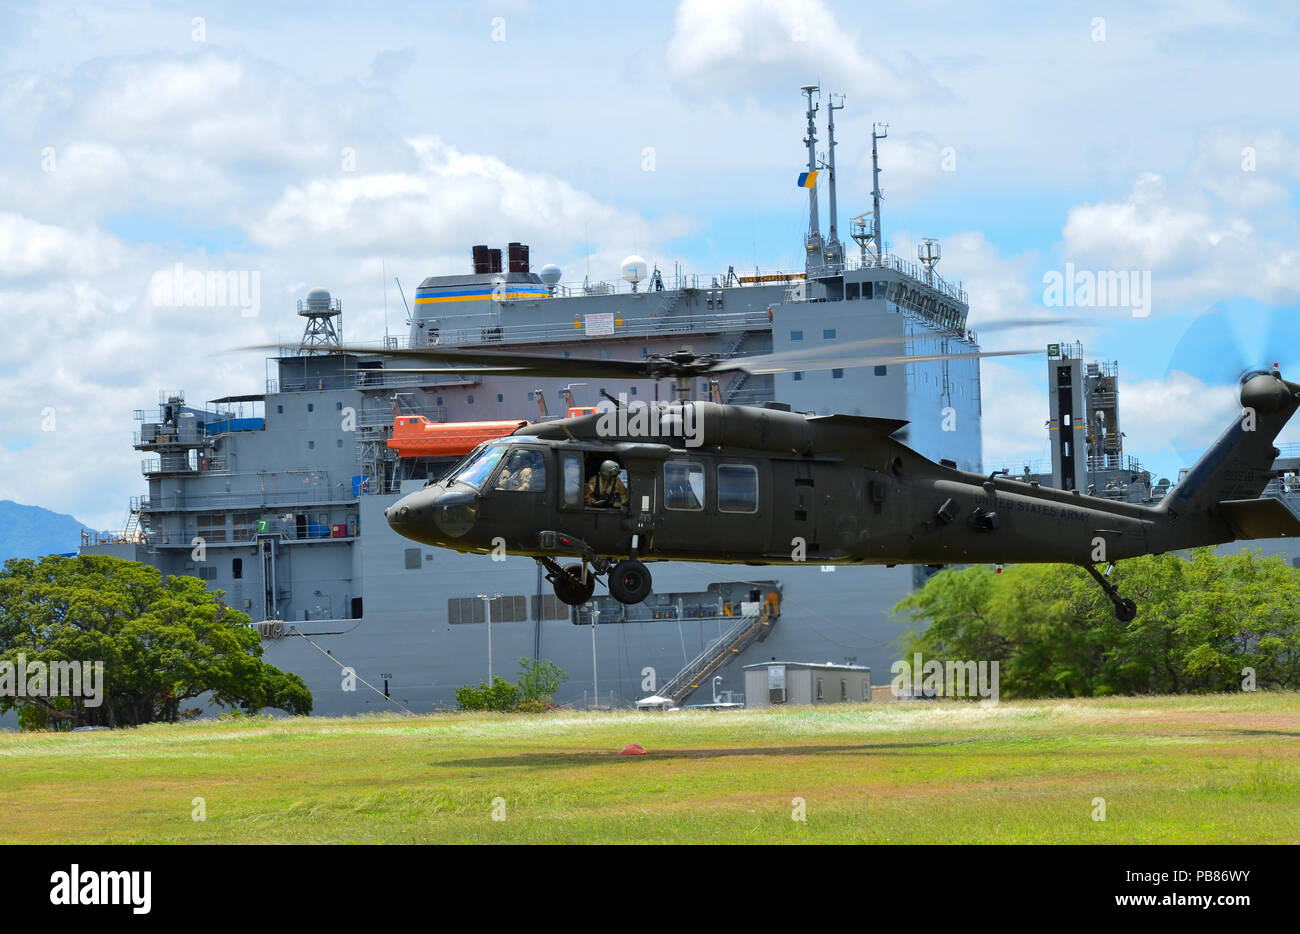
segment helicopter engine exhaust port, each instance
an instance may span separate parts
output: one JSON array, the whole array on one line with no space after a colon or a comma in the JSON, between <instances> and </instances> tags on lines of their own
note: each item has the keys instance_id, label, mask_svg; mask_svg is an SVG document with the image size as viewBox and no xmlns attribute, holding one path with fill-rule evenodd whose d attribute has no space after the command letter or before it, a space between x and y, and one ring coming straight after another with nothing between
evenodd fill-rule
<instances>
[{"instance_id":1,"label":"helicopter engine exhaust port","mask_svg":"<svg viewBox=\"0 0 1300 934\"><path fill-rule=\"evenodd\" d=\"M650 594L652 586L652 578L649 570L643 562L635 559L619 561L611 570L607 582L610 595L620 602L626 604L636 604L642 602Z\"/></svg>"}]
</instances>

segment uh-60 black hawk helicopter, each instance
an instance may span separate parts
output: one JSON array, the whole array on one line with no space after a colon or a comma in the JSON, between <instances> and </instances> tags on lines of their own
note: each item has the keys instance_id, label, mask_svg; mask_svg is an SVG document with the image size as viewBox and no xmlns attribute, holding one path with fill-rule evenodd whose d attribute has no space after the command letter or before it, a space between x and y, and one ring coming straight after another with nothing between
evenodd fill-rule
<instances>
[{"instance_id":1,"label":"uh-60 black hawk helicopter","mask_svg":"<svg viewBox=\"0 0 1300 934\"><path fill-rule=\"evenodd\" d=\"M1231 541L1300 535L1300 520L1279 500L1258 498L1273 475L1274 439L1300 405L1300 385L1284 380L1276 368L1249 372L1240 382L1241 413L1179 483L1155 506L1129 504L932 462L893 437L905 420L837 414L823 416L689 399L692 381L731 369L761 373L1027 353L1032 351L896 356L870 356L875 339L840 349L849 359L812 359L806 350L730 359L682 351L630 361L419 348L384 352L391 357L435 361L400 372L675 379L676 401L663 405L623 408L521 426L512 435L480 445L441 479L411 493L385 511L393 530L414 541L467 553L502 551L537 559L561 602L585 604L602 576L612 596L626 604L641 602L652 590L648 561L679 561L774 565L807 561L824 564L1074 563L1087 569L1113 602L1118 619L1131 620L1137 607L1107 580L1115 560ZM601 466L620 476L614 482L598 480ZM339 348L339 353L370 353L357 348Z\"/></svg>"}]
</instances>

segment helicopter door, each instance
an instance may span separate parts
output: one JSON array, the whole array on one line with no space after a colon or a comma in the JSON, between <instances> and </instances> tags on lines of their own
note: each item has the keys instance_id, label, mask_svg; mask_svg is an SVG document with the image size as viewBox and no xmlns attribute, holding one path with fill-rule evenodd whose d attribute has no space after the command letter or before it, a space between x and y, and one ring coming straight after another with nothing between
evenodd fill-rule
<instances>
[{"instance_id":1,"label":"helicopter door","mask_svg":"<svg viewBox=\"0 0 1300 934\"><path fill-rule=\"evenodd\" d=\"M481 498L480 514L484 519L507 520L531 532L545 516L548 474L546 453L543 449L518 446L509 451L490 482L483 485L486 495Z\"/></svg>"}]
</instances>

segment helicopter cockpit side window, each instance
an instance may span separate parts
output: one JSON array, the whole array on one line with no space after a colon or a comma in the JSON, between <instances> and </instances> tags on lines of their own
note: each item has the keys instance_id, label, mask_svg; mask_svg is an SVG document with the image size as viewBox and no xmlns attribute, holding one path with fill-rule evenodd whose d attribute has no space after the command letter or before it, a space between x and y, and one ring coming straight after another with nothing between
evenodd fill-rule
<instances>
[{"instance_id":1,"label":"helicopter cockpit side window","mask_svg":"<svg viewBox=\"0 0 1300 934\"><path fill-rule=\"evenodd\" d=\"M664 463L664 504L667 509L696 511L703 510L705 478L703 465L695 461L683 460L671 460Z\"/></svg>"},{"instance_id":2,"label":"helicopter cockpit side window","mask_svg":"<svg viewBox=\"0 0 1300 934\"><path fill-rule=\"evenodd\" d=\"M546 474L544 454L541 450L523 447L514 447L507 456L494 484L494 490L535 493L544 492L546 487Z\"/></svg>"}]
</instances>

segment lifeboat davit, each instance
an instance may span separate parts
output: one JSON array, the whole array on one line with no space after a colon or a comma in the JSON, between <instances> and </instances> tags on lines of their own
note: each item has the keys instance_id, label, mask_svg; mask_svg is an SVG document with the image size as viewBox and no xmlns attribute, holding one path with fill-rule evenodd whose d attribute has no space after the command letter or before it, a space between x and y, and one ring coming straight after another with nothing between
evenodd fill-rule
<instances>
[{"instance_id":1,"label":"lifeboat davit","mask_svg":"<svg viewBox=\"0 0 1300 934\"><path fill-rule=\"evenodd\" d=\"M402 415L395 418L392 438L387 441L387 446L397 451L400 458L464 456L481 443L510 435L517 429L529 423L525 420L436 423L421 415Z\"/></svg>"}]
</instances>

